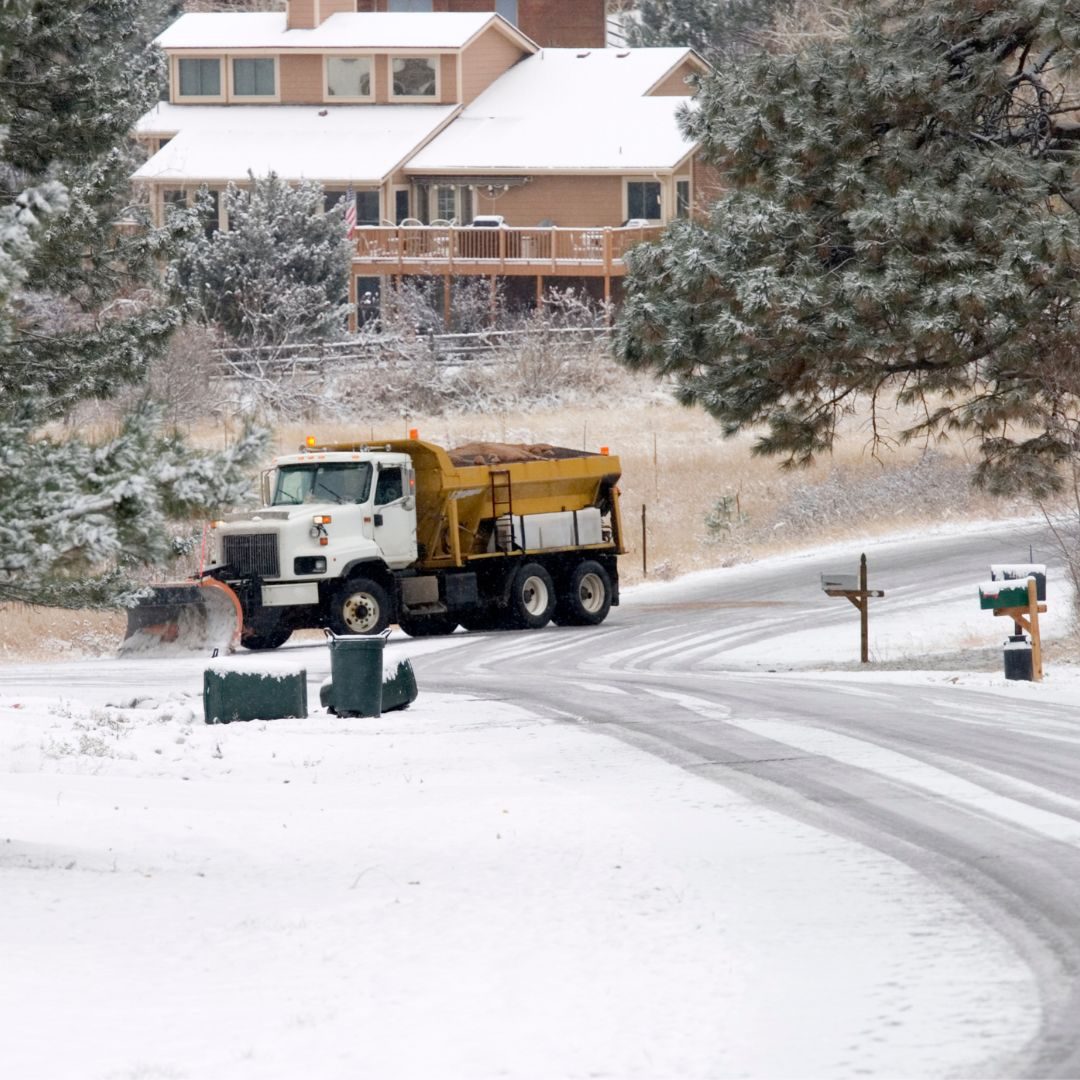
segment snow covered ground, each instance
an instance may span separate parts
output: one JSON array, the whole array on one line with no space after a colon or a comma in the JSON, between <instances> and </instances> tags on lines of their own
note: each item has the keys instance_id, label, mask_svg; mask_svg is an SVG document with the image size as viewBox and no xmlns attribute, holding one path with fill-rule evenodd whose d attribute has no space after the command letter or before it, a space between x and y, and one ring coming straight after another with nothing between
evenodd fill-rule
<instances>
[{"instance_id":1,"label":"snow covered ground","mask_svg":"<svg viewBox=\"0 0 1080 1080\"><path fill-rule=\"evenodd\" d=\"M310 718L207 727L201 710L202 658L105 660L0 667L0 1015L0 1075L22 1080L321 1077L788 1077L1000 1075L1037 1029L1040 1005L1028 970L1006 942L956 899L886 855L791 820L611 738L534 716L513 703L422 693L412 708L373 720L335 719L316 706L330 658L322 645L302 644L270 656L241 654L236 667L308 671ZM970 591L926 618L903 608L877 617L875 634L895 652L964 645L975 631L1000 642L1002 621L974 611ZM1041 685L1010 683L988 672L828 673L831 679L962 682L1014 698L1080 702L1080 676L1062 665ZM851 625L783 642L786 660L851 655ZM435 642L394 641L394 658L469 644L461 635ZM630 591L627 605L681 593L685 582Z\"/></svg>"}]
</instances>

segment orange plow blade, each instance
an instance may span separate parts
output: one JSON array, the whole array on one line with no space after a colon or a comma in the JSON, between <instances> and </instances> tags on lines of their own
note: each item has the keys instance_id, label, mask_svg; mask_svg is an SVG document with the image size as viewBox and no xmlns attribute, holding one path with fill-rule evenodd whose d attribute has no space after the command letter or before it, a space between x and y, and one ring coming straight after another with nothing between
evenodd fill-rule
<instances>
[{"instance_id":1,"label":"orange plow blade","mask_svg":"<svg viewBox=\"0 0 1080 1080\"><path fill-rule=\"evenodd\" d=\"M127 629L119 650L122 655L142 655L191 652L231 651L239 645L243 619L241 604L235 592L222 582L209 578L197 581L177 582L152 586L152 593L129 611Z\"/></svg>"}]
</instances>

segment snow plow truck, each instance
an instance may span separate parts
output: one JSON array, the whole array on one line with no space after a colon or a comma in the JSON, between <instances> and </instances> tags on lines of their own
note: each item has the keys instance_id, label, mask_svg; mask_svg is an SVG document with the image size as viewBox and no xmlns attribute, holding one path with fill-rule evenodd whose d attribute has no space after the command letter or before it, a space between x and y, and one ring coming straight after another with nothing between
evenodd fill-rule
<instances>
[{"instance_id":1,"label":"snow plow truck","mask_svg":"<svg viewBox=\"0 0 1080 1080\"><path fill-rule=\"evenodd\" d=\"M208 622L235 619L241 645L256 650L277 648L298 628L327 628L336 634L378 634L395 622L411 636L448 634L460 625L469 630L540 628L552 620L561 625L599 625L619 599L617 556L625 552L618 500L619 460L615 456L544 445L480 443L449 450L418 439L320 445L311 437L298 453L278 456L263 476L260 508L229 514L211 526L208 563L201 579L159 587L145 603L129 612L129 636L183 641L193 647Z\"/></svg>"}]
</instances>

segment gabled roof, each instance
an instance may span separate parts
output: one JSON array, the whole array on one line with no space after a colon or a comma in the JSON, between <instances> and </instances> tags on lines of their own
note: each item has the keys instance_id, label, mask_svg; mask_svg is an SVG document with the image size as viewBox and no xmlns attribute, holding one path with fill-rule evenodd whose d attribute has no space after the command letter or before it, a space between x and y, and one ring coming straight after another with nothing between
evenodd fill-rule
<instances>
[{"instance_id":1,"label":"gabled roof","mask_svg":"<svg viewBox=\"0 0 1080 1080\"><path fill-rule=\"evenodd\" d=\"M287 180L316 179L325 182L381 183L396 170L411 153L453 116L458 106L407 105L301 106L275 105L176 105L160 103L137 122L136 134L170 136L170 141L135 172L134 180L177 183L245 181L249 170L260 176L272 171Z\"/></svg>"},{"instance_id":2,"label":"gabled roof","mask_svg":"<svg viewBox=\"0 0 1080 1080\"><path fill-rule=\"evenodd\" d=\"M166 51L233 51L246 49L300 51L432 49L460 49L492 24L530 53L538 46L500 16L491 12L465 13L335 13L317 27L309 29L287 29L285 12L194 12L183 15L156 38L156 44Z\"/></svg>"},{"instance_id":3,"label":"gabled roof","mask_svg":"<svg viewBox=\"0 0 1080 1080\"><path fill-rule=\"evenodd\" d=\"M466 107L456 120L410 160L406 170L411 174L513 171L625 171L674 168L693 148L680 132L675 113L689 99L677 96L644 96L681 61L696 55L689 49L662 48L633 50L544 49L511 68Z\"/></svg>"}]
</instances>

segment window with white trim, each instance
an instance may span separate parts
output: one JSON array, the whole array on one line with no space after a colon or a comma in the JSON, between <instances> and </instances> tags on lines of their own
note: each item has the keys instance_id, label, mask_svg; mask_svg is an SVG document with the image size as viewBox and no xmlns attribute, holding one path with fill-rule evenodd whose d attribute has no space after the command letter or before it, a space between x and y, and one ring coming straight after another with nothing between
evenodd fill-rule
<instances>
[{"instance_id":1,"label":"window with white trim","mask_svg":"<svg viewBox=\"0 0 1080 1080\"><path fill-rule=\"evenodd\" d=\"M276 95L276 65L273 57L258 57L254 58L234 58L232 62L233 83L232 92L235 97L272 97Z\"/></svg>"},{"instance_id":2,"label":"window with white trim","mask_svg":"<svg viewBox=\"0 0 1080 1080\"><path fill-rule=\"evenodd\" d=\"M178 89L177 97L218 97L222 96L221 62L220 58L179 57L177 61Z\"/></svg>"},{"instance_id":3,"label":"window with white trim","mask_svg":"<svg viewBox=\"0 0 1080 1080\"><path fill-rule=\"evenodd\" d=\"M399 57L392 60L392 75L391 96L397 98L436 98L438 91L438 57Z\"/></svg>"},{"instance_id":4,"label":"window with white trim","mask_svg":"<svg viewBox=\"0 0 1080 1080\"><path fill-rule=\"evenodd\" d=\"M676 198L675 217L685 219L690 216L691 194L691 184L689 178L677 178L675 184Z\"/></svg>"},{"instance_id":5,"label":"window with white trim","mask_svg":"<svg viewBox=\"0 0 1080 1080\"><path fill-rule=\"evenodd\" d=\"M433 0L389 0L387 8L388 12L433 12Z\"/></svg>"},{"instance_id":6,"label":"window with white trim","mask_svg":"<svg viewBox=\"0 0 1080 1080\"><path fill-rule=\"evenodd\" d=\"M332 56L326 58L326 89L327 97L347 100L368 99L372 97L372 59L368 57L340 57Z\"/></svg>"},{"instance_id":7,"label":"window with white trim","mask_svg":"<svg viewBox=\"0 0 1080 1080\"><path fill-rule=\"evenodd\" d=\"M626 185L627 199L627 219L661 220L661 185L659 181L627 181Z\"/></svg>"}]
</instances>

